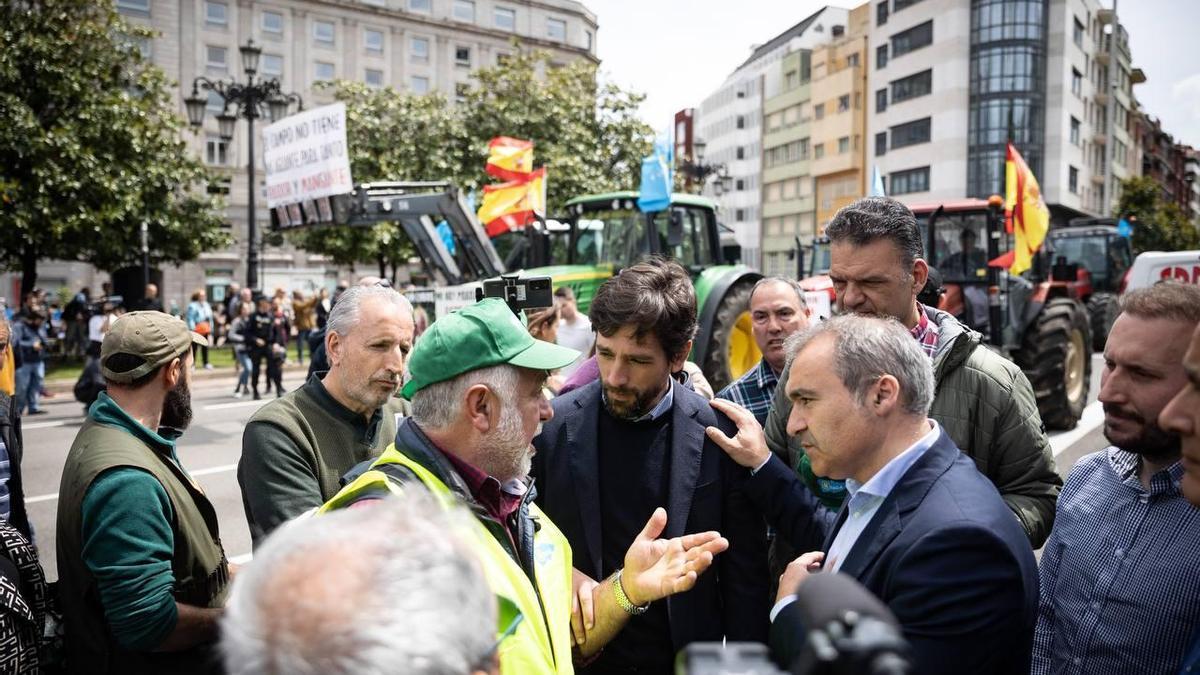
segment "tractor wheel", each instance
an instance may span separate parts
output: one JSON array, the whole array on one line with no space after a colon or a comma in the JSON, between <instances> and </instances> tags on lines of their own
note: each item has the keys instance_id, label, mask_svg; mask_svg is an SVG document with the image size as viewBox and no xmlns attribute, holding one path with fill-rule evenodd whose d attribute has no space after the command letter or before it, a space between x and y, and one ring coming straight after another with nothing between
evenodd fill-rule
<instances>
[{"instance_id":1,"label":"tractor wheel","mask_svg":"<svg viewBox=\"0 0 1200 675\"><path fill-rule=\"evenodd\" d=\"M1048 429L1057 430L1071 429L1075 427L1087 402L1091 368L1091 337L1088 316L1082 304L1068 298L1057 298L1048 302L1025 333L1020 352L1015 355L1016 363L1025 373L1032 385L1041 417Z\"/></svg>"},{"instance_id":2,"label":"tractor wheel","mask_svg":"<svg viewBox=\"0 0 1200 675\"><path fill-rule=\"evenodd\" d=\"M1116 295L1109 293L1094 293L1088 302L1087 308L1089 313L1093 350L1099 352L1103 352L1108 334L1119 313L1119 305Z\"/></svg>"},{"instance_id":3,"label":"tractor wheel","mask_svg":"<svg viewBox=\"0 0 1200 675\"><path fill-rule=\"evenodd\" d=\"M749 308L749 301L754 281L742 281L730 287L718 305L713 323L709 347L703 368L705 375L709 380L715 393L758 364L761 354L754 339Z\"/></svg>"}]
</instances>

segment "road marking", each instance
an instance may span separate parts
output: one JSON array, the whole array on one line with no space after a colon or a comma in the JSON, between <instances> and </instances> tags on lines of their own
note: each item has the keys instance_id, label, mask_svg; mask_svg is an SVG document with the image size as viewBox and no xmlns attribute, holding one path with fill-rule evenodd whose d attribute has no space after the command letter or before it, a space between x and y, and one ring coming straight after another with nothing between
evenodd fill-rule
<instances>
[{"instance_id":1,"label":"road marking","mask_svg":"<svg viewBox=\"0 0 1200 675\"><path fill-rule=\"evenodd\" d=\"M1102 405L1099 401L1094 401L1085 408L1076 427L1071 430L1050 435L1050 441L1054 457L1058 457L1063 452L1067 450L1075 443L1103 424L1104 416Z\"/></svg>"},{"instance_id":2,"label":"road marking","mask_svg":"<svg viewBox=\"0 0 1200 675\"><path fill-rule=\"evenodd\" d=\"M205 410L221 410L252 406L261 406L266 404L268 400L249 400L247 401L240 401L220 404L208 405L203 408Z\"/></svg>"},{"instance_id":3,"label":"road marking","mask_svg":"<svg viewBox=\"0 0 1200 675\"><path fill-rule=\"evenodd\" d=\"M237 469L237 464L227 464L196 470L189 473L192 477L206 476L231 471ZM58 492L26 498L26 504L36 503L56 500L59 496Z\"/></svg>"}]
</instances>

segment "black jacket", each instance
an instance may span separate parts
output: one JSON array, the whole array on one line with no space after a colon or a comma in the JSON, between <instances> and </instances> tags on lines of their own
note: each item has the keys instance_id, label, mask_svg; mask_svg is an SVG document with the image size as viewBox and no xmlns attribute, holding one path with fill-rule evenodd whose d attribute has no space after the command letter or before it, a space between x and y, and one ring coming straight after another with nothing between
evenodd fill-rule
<instances>
[{"instance_id":1,"label":"black jacket","mask_svg":"<svg viewBox=\"0 0 1200 675\"><path fill-rule=\"evenodd\" d=\"M730 436L737 432L733 422L710 407L706 399L680 383L673 381L671 470L666 508L668 519L663 539L715 529L731 542L728 550L717 557L715 566L700 577L692 590L666 599L674 648L676 652L694 641L762 641L766 638L769 606L764 522L741 491L747 473L735 465L705 434L706 426L717 426ZM537 451L533 471L539 486L538 503L572 544L575 568L597 580L601 574L601 524L597 434L601 394L601 382L594 381L552 401L555 415L533 442Z\"/></svg>"},{"instance_id":2,"label":"black jacket","mask_svg":"<svg viewBox=\"0 0 1200 675\"><path fill-rule=\"evenodd\" d=\"M251 351L260 350L269 350L274 331L274 317L269 314L255 311L244 323L243 334L245 338L244 344L246 349ZM256 342L260 338L264 344L260 345Z\"/></svg>"},{"instance_id":3,"label":"black jacket","mask_svg":"<svg viewBox=\"0 0 1200 675\"><path fill-rule=\"evenodd\" d=\"M980 675L1029 673L1039 589L1036 563L1027 536L995 488L942 429L934 445L905 472L846 555L839 571L856 579L892 609L913 649L918 673L930 675L969 673ZM816 500L792 470L775 455L749 482L748 490L773 525L801 551L828 550L848 513L844 505L832 526L814 517ZM796 603L781 610L771 627L771 648L779 662L791 664L805 646L805 634Z\"/></svg>"},{"instance_id":4,"label":"black jacket","mask_svg":"<svg viewBox=\"0 0 1200 675\"><path fill-rule=\"evenodd\" d=\"M10 515L9 522L28 540L33 541L31 528L26 511L21 469L23 451L20 418L17 413L11 397L0 392L0 437L3 441L8 453L10 462L10 477L8 483L10 495Z\"/></svg>"}]
</instances>

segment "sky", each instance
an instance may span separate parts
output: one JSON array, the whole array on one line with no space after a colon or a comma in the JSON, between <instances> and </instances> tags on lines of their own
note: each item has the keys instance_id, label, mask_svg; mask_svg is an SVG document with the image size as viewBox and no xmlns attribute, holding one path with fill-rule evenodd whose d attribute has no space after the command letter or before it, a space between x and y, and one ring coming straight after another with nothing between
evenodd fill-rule
<instances>
[{"instance_id":1,"label":"sky","mask_svg":"<svg viewBox=\"0 0 1200 675\"><path fill-rule=\"evenodd\" d=\"M809 0L581 0L598 18L597 48L603 74L612 82L647 95L640 112L655 129L670 127L676 110L696 106L751 54L751 46L765 42L829 3ZM1200 38L1195 31L1200 24L1200 0L1118 0L1118 16L1129 32L1134 64L1146 73L1148 81L1135 87L1135 94L1147 112L1161 119L1165 129L1178 140L1200 148ZM859 3L842 1L832 3L849 8ZM1113 0L1102 0L1107 7Z\"/></svg>"}]
</instances>

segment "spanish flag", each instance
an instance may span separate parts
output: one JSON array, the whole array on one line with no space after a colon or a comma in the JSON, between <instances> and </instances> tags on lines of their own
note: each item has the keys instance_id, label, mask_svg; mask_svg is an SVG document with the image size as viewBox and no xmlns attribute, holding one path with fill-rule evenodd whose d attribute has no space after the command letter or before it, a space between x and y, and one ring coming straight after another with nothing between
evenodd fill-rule
<instances>
[{"instance_id":1,"label":"spanish flag","mask_svg":"<svg viewBox=\"0 0 1200 675\"><path fill-rule=\"evenodd\" d=\"M519 229L536 220L536 216L545 216L546 209L545 190L545 179L546 171L544 166L532 172L525 180L516 180L494 185L483 186L483 200L478 213L479 220L483 223L489 237L495 237L509 231Z\"/></svg>"},{"instance_id":2,"label":"spanish flag","mask_svg":"<svg viewBox=\"0 0 1200 675\"><path fill-rule=\"evenodd\" d=\"M995 266L1008 266L1010 273L1018 275L1031 267L1033 255L1042 247L1049 226L1050 214L1042 196L1038 182L1016 148L1010 141L1007 145L1005 215L1007 232L1014 235L1014 245L1012 251L989 263Z\"/></svg>"},{"instance_id":3,"label":"spanish flag","mask_svg":"<svg viewBox=\"0 0 1200 675\"><path fill-rule=\"evenodd\" d=\"M491 175L507 181L512 181L528 179L533 169L533 143L529 141L501 136L492 139L489 144L489 154L486 166L486 172Z\"/></svg>"}]
</instances>

